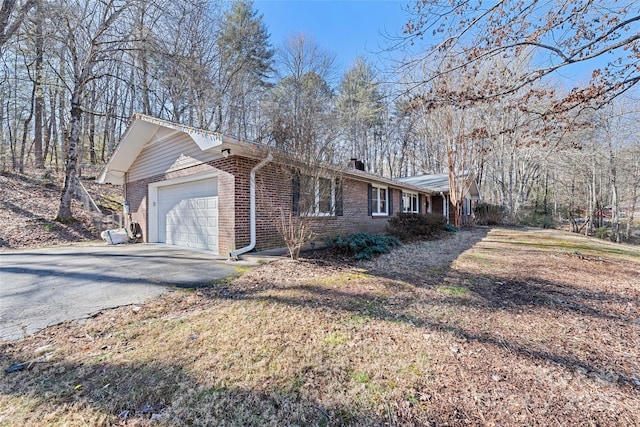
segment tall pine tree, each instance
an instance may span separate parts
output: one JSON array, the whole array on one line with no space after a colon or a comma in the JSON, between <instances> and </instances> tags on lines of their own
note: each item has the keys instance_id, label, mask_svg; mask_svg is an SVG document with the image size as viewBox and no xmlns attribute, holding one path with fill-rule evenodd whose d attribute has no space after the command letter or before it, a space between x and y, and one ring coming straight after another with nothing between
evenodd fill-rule
<instances>
[{"instance_id":1,"label":"tall pine tree","mask_svg":"<svg viewBox=\"0 0 640 427\"><path fill-rule=\"evenodd\" d=\"M253 3L249 0L237 0L224 16L222 21L218 44L220 62L218 84L219 96L217 129L244 138L256 139L255 126L256 112L259 107L258 98L267 84L268 79L273 71L273 58L274 52L269 43L269 35L260 15L253 8Z\"/></svg>"}]
</instances>

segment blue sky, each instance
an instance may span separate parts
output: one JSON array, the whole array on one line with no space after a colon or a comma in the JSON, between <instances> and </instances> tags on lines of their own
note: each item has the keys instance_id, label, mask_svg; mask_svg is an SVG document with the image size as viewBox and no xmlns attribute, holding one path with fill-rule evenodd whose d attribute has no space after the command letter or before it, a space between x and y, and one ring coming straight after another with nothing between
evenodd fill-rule
<instances>
[{"instance_id":1,"label":"blue sky","mask_svg":"<svg viewBox=\"0 0 640 427\"><path fill-rule=\"evenodd\" d=\"M339 74L347 70L359 54L367 58L374 64L380 55L376 55L389 42L383 34L394 35L400 34L408 16L405 10L409 1L370 0L254 0L254 8L261 14L271 36L271 42L274 47L279 48L289 35L302 32L313 37L320 46L337 54L337 63Z\"/></svg>"},{"instance_id":2,"label":"blue sky","mask_svg":"<svg viewBox=\"0 0 640 427\"><path fill-rule=\"evenodd\" d=\"M358 56L365 56L375 65L389 69L391 64L385 61L389 54L380 52L391 43L388 36L400 36L409 16L409 10L416 0L254 0L254 8L261 14L271 36L270 41L275 48L279 48L289 35L302 32L314 38L321 47L336 53L338 79L348 70ZM570 88L577 82L586 82L594 65L581 64L571 67L567 67L554 74L553 80ZM605 59L594 61L596 65L604 65ZM399 57L398 52L393 55Z\"/></svg>"}]
</instances>

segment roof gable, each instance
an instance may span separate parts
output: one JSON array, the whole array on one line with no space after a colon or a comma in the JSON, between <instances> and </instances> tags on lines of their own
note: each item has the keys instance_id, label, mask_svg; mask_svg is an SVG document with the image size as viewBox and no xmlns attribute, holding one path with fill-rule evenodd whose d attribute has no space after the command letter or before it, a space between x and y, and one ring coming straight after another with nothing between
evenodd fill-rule
<instances>
[{"instance_id":1,"label":"roof gable","mask_svg":"<svg viewBox=\"0 0 640 427\"><path fill-rule=\"evenodd\" d=\"M163 120L140 114L134 115L120 140L107 165L98 180L99 183L123 184L125 175L145 147L157 141L163 140L175 133L182 133L189 136L192 141L202 150L208 150L220 146L224 140L222 134L217 133L177 124Z\"/></svg>"}]
</instances>

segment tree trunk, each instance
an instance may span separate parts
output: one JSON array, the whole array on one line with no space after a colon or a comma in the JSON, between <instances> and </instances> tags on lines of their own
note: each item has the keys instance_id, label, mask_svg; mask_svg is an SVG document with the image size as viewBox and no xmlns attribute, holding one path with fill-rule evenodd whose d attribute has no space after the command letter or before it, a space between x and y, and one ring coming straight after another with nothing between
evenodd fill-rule
<instances>
[{"instance_id":1,"label":"tree trunk","mask_svg":"<svg viewBox=\"0 0 640 427\"><path fill-rule=\"evenodd\" d=\"M36 84L34 83L31 100L31 107L29 115L24 123L23 131L22 142L20 150L19 167L19 172L24 174L25 153L25 149L27 142L29 131L29 125L33 117L34 113L34 104L36 88Z\"/></svg>"},{"instance_id":2,"label":"tree trunk","mask_svg":"<svg viewBox=\"0 0 640 427\"><path fill-rule=\"evenodd\" d=\"M47 130L47 135L46 135L43 153L43 160L46 161L49 157L50 152L56 150L51 148L51 143L53 140L54 148L57 141L57 127L56 118L57 92L55 92L50 88L49 92L50 106L50 113L48 121Z\"/></svg>"},{"instance_id":3,"label":"tree trunk","mask_svg":"<svg viewBox=\"0 0 640 427\"><path fill-rule=\"evenodd\" d=\"M95 145L95 114L90 114L88 118L88 131L89 149L90 161L91 165L97 164L97 157ZM96 96L95 85L92 89L92 103L94 109L96 106Z\"/></svg>"},{"instance_id":4,"label":"tree trunk","mask_svg":"<svg viewBox=\"0 0 640 427\"><path fill-rule=\"evenodd\" d=\"M631 235L631 230L634 218L636 204L638 201L639 196L638 192L638 188L640 180L640 162L636 162L634 166L634 174L635 178L632 185L632 190L630 204L630 209L628 214L628 218L626 226L626 238L629 239Z\"/></svg>"},{"instance_id":5,"label":"tree trunk","mask_svg":"<svg viewBox=\"0 0 640 427\"><path fill-rule=\"evenodd\" d=\"M35 64L35 90L34 113L35 117L34 126L34 146L35 166L40 169L44 168L43 145L43 125L44 103L43 66L43 42L42 13L39 1L36 5L35 22L35 49L36 53Z\"/></svg>"},{"instance_id":6,"label":"tree trunk","mask_svg":"<svg viewBox=\"0 0 640 427\"><path fill-rule=\"evenodd\" d=\"M66 100L62 90L58 92L59 99L58 106L59 104L58 125L58 132L60 139L60 143L59 150L56 150L56 154L60 153L56 158L56 170L58 170L59 160L66 159L66 155L68 148L68 136L69 138L68 130L65 125L64 118L64 112L66 108ZM62 48L60 54L61 58L59 75L62 80L66 80L66 56ZM56 145L57 141L55 141Z\"/></svg>"},{"instance_id":7,"label":"tree trunk","mask_svg":"<svg viewBox=\"0 0 640 427\"><path fill-rule=\"evenodd\" d=\"M463 204L462 200L458 200L455 204L454 209L454 226L459 228L462 224L463 208Z\"/></svg>"},{"instance_id":8,"label":"tree trunk","mask_svg":"<svg viewBox=\"0 0 640 427\"><path fill-rule=\"evenodd\" d=\"M1 141L0 142L0 171L4 171L5 169L5 147L4 140L3 140ZM5 117L3 113L4 105L0 103L0 136L3 136L4 124L4 119Z\"/></svg>"},{"instance_id":9,"label":"tree trunk","mask_svg":"<svg viewBox=\"0 0 640 427\"><path fill-rule=\"evenodd\" d=\"M597 215L598 203L596 187L597 183L596 176L597 171L596 166L596 158L595 154L592 155L591 186L590 216L590 220L589 227L585 227L585 235L593 234L597 228Z\"/></svg>"},{"instance_id":10,"label":"tree trunk","mask_svg":"<svg viewBox=\"0 0 640 427\"><path fill-rule=\"evenodd\" d=\"M80 105L80 90L78 85L82 83L77 83L71 102L70 126L67 146L65 168L65 178L58 213L54 220L65 223L70 222L74 220L71 209L71 204L75 191L75 182L77 174L77 151L79 143L82 112Z\"/></svg>"},{"instance_id":11,"label":"tree trunk","mask_svg":"<svg viewBox=\"0 0 640 427\"><path fill-rule=\"evenodd\" d=\"M613 138L610 128L608 134L608 142L610 166L611 182L611 233L611 239L620 244L620 238L619 215L618 216L619 208L617 180L617 175L616 160L612 138Z\"/></svg>"}]
</instances>

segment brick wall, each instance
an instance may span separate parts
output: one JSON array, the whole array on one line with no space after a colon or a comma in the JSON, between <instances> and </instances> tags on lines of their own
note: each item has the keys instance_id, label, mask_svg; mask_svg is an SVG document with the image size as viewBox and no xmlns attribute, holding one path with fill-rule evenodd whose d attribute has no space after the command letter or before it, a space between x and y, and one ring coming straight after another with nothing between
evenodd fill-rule
<instances>
[{"instance_id":1,"label":"brick wall","mask_svg":"<svg viewBox=\"0 0 640 427\"><path fill-rule=\"evenodd\" d=\"M130 206L132 220L139 222L144 233L143 238L147 242L148 230L148 209L147 204L149 184L218 169L219 253L223 255L250 244L250 210L249 189L250 171L260 161L244 157L230 156L192 167L162 174L133 182L127 184L127 196ZM277 222L283 213L288 215L292 206L292 183L290 170L275 163L268 163L256 173L256 249L261 250L284 246L284 242L277 229ZM306 218L318 235L345 235L358 231L377 233L383 233L388 220L387 216L368 216L368 194L367 183L344 178L343 183L343 216L311 217ZM392 191L394 215L400 210L400 191Z\"/></svg>"},{"instance_id":2,"label":"brick wall","mask_svg":"<svg viewBox=\"0 0 640 427\"><path fill-rule=\"evenodd\" d=\"M275 163L269 163L256 173L256 250L261 250L285 246L284 242L278 231L277 222L290 213L292 208L292 177L290 169ZM367 183L348 179L343 180L343 216L325 216L305 218L318 236L346 235L358 231L377 233L383 233L389 216L368 216L368 194ZM259 161L246 158L238 158L235 178L236 190L235 200L236 212L236 248L244 247L250 242L249 203L249 176L251 170ZM393 199L394 213L398 211L400 206L400 191L393 191Z\"/></svg>"},{"instance_id":3,"label":"brick wall","mask_svg":"<svg viewBox=\"0 0 640 427\"><path fill-rule=\"evenodd\" d=\"M281 215L287 215L291 212L292 204L292 173L285 168L275 164L270 164L257 173L257 218L256 225L257 233L256 246L257 250L284 246L284 242L277 229L276 222L281 220ZM373 217L368 215L368 192L367 183L348 179L343 179L343 216L328 216L308 217L304 218L318 236L328 236L345 235L360 231L375 233L383 233L387 224L388 216L377 216ZM394 200L393 204L397 213L400 205L400 191L393 191Z\"/></svg>"}]
</instances>

